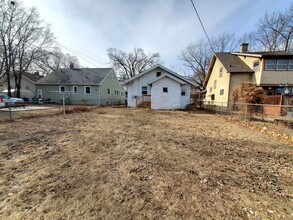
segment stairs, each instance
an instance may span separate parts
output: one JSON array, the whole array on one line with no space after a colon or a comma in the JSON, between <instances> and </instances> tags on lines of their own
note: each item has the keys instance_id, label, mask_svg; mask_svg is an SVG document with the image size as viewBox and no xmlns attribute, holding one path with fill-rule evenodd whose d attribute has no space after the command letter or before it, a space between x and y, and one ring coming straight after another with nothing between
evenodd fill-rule
<instances>
[{"instance_id":1,"label":"stairs","mask_svg":"<svg viewBox=\"0 0 293 220\"><path fill-rule=\"evenodd\" d=\"M150 110L151 106L151 102L145 101L143 102L142 102L136 106L139 108L149 108Z\"/></svg>"},{"instance_id":2,"label":"stairs","mask_svg":"<svg viewBox=\"0 0 293 220\"><path fill-rule=\"evenodd\" d=\"M149 95L143 95L139 97L136 100L136 106L139 108L151 108L151 96Z\"/></svg>"}]
</instances>

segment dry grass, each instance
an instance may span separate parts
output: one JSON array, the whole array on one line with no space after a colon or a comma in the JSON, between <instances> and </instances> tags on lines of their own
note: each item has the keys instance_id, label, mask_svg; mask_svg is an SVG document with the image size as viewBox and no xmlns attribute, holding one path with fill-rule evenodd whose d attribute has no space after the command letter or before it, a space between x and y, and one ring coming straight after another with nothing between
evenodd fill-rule
<instances>
[{"instance_id":1,"label":"dry grass","mask_svg":"<svg viewBox=\"0 0 293 220\"><path fill-rule=\"evenodd\" d=\"M140 109L97 108L91 111L65 115L53 115L48 117L21 119L12 123L0 123L0 142L0 219L183 219L290 219L293 215L292 147L286 142L274 139L268 135L231 123L220 118L203 112L191 114L187 112L173 111L156 111Z\"/></svg>"}]
</instances>

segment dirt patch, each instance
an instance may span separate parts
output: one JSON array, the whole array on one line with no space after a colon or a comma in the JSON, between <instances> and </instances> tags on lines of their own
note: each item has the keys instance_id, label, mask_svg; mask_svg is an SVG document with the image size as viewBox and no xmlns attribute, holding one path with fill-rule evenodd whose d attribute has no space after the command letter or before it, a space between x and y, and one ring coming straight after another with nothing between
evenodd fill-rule
<instances>
[{"instance_id":1,"label":"dirt patch","mask_svg":"<svg viewBox=\"0 0 293 220\"><path fill-rule=\"evenodd\" d=\"M87 112L82 112L66 115L55 115L40 118L20 119L12 123L0 123L0 142L0 219L7 219L172 219L292 219L293 182L292 145L282 139L275 139L263 133L225 120L219 117L202 112L198 114L178 111L157 111L141 109L97 108Z\"/></svg>"}]
</instances>

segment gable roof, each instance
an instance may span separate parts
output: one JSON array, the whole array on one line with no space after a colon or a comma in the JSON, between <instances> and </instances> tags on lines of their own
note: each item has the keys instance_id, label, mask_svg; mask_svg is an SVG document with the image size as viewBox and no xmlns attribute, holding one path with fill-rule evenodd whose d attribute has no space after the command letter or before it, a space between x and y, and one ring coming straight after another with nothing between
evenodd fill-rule
<instances>
[{"instance_id":1,"label":"gable roof","mask_svg":"<svg viewBox=\"0 0 293 220\"><path fill-rule=\"evenodd\" d=\"M31 73L24 72L22 75L28 79L34 82L38 81L39 79L43 78L43 76L38 74L38 73L33 74Z\"/></svg>"},{"instance_id":2,"label":"gable roof","mask_svg":"<svg viewBox=\"0 0 293 220\"><path fill-rule=\"evenodd\" d=\"M156 65L150 68L135 76L122 83L122 85L125 85L146 74L157 68L160 68L164 70L169 73L175 77L179 78L179 79L192 85L197 86L197 85L187 79L183 76L182 76L171 70L165 67L160 64L156 64Z\"/></svg>"},{"instance_id":3,"label":"gable roof","mask_svg":"<svg viewBox=\"0 0 293 220\"><path fill-rule=\"evenodd\" d=\"M219 61L227 71L229 73L246 73L250 74L255 72L244 62L237 56L239 54L222 52L220 53L215 53L212 58L208 72L204 82L204 86L206 87L208 81L214 66L216 59L220 60Z\"/></svg>"},{"instance_id":4,"label":"gable roof","mask_svg":"<svg viewBox=\"0 0 293 220\"><path fill-rule=\"evenodd\" d=\"M242 72L253 73L254 71L244 62L237 56L233 54L229 53L216 53L215 55L219 60L227 71L227 72L232 73L237 73Z\"/></svg>"},{"instance_id":5,"label":"gable roof","mask_svg":"<svg viewBox=\"0 0 293 220\"><path fill-rule=\"evenodd\" d=\"M100 84L107 75L112 71L114 71L113 68L69 68L65 69L58 69L56 70L39 80L38 80L36 84L62 84L81 85L93 85Z\"/></svg>"}]
</instances>

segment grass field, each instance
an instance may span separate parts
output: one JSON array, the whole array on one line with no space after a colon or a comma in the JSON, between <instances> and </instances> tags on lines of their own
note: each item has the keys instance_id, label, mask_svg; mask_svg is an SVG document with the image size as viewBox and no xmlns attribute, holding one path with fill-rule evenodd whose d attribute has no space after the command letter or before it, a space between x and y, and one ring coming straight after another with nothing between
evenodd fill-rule
<instances>
[{"instance_id":1,"label":"grass field","mask_svg":"<svg viewBox=\"0 0 293 220\"><path fill-rule=\"evenodd\" d=\"M1 121L0 127L0 219L293 219L293 146L288 141L227 121L220 117L203 112L157 111L142 109L108 108L95 108L91 111L65 115L40 113L37 117L21 118L13 122ZM286 130L287 135L293 135L292 130Z\"/></svg>"}]
</instances>

